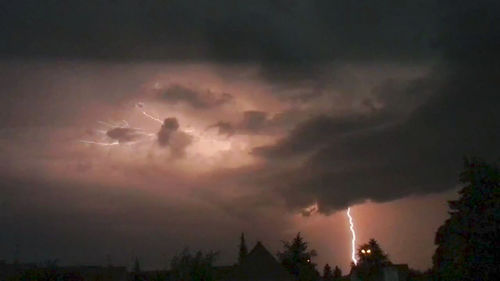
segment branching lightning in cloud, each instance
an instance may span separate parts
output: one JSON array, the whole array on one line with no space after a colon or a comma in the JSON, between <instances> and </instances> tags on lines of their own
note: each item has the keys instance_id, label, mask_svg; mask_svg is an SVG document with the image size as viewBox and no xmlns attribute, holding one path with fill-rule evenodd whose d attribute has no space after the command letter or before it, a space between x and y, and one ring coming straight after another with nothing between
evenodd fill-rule
<instances>
[{"instance_id":1,"label":"branching lightning in cloud","mask_svg":"<svg viewBox=\"0 0 500 281\"><path fill-rule=\"evenodd\" d=\"M354 227L353 219L350 213L350 207L348 207L347 211L347 215L349 220L350 228L351 234L352 232L351 249L351 258L354 264L357 265L357 261L355 251L356 251L355 247L356 241L356 235Z\"/></svg>"},{"instance_id":2,"label":"branching lightning in cloud","mask_svg":"<svg viewBox=\"0 0 500 281\"><path fill-rule=\"evenodd\" d=\"M157 122L161 124L163 124L163 121L157 117L154 116L148 113L144 110L144 104L142 103L137 103L136 106L137 109L145 116L152 120Z\"/></svg>"},{"instance_id":3,"label":"branching lightning in cloud","mask_svg":"<svg viewBox=\"0 0 500 281\"><path fill-rule=\"evenodd\" d=\"M151 138L155 136L155 134L147 132L141 128L136 128L130 127L129 123L125 120L122 120L118 122L110 122L98 121L98 123L106 127L106 130L96 130L102 136L100 137L109 140L113 140L108 142L104 141L82 140L79 142L83 143L102 146L112 146L125 144L128 145L132 145L140 142L139 138L146 137Z\"/></svg>"},{"instance_id":4,"label":"branching lightning in cloud","mask_svg":"<svg viewBox=\"0 0 500 281\"><path fill-rule=\"evenodd\" d=\"M158 133L151 133L142 128L135 127L131 127L127 121L123 120L117 122L107 121L109 122L97 121L104 127L100 130L95 130L97 139L91 140L82 140L79 142L92 145L105 146L125 145L132 146L146 141L155 139L156 143L161 147L168 147L171 155L176 157L180 157L184 155L185 149L192 141L192 135L185 132L179 129L179 124L177 118L173 117L165 118L163 121L151 114L145 111L145 104L138 102L135 106L142 114L148 118L161 124ZM189 132L193 133L196 131L189 127Z\"/></svg>"}]
</instances>

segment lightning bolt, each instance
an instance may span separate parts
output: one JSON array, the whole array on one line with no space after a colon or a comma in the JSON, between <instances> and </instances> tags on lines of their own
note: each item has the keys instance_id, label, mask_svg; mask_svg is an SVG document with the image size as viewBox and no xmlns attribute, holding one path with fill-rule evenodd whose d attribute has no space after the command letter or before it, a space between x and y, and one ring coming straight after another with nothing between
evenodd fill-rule
<instances>
[{"instance_id":1,"label":"lightning bolt","mask_svg":"<svg viewBox=\"0 0 500 281\"><path fill-rule=\"evenodd\" d=\"M130 127L129 123L125 119L118 122L111 122L99 121L97 122L110 130L117 128L128 128L136 130L135 134L140 134L149 138L149 139L154 138L156 134L148 132L142 128L138 128ZM120 143L119 141L107 142L103 142L88 140L81 140L80 142L82 143L103 146L112 146L125 144L127 145L131 145L142 142L140 140L132 142ZM145 111L145 105L139 101L135 106L143 115L152 120L159 123L159 124L163 125L163 121L157 117L154 116ZM107 130L97 130L101 135L106 136Z\"/></svg>"},{"instance_id":2,"label":"lightning bolt","mask_svg":"<svg viewBox=\"0 0 500 281\"><path fill-rule=\"evenodd\" d=\"M357 265L356 254L355 255L356 248L355 250L356 239L356 235L354 227L353 219L350 213L350 207L348 207L347 211L347 215L349 220L350 228L351 234L352 232L351 249L352 247L351 254L351 258L354 264Z\"/></svg>"},{"instance_id":3,"label":"lightning bolt","mask_svg":"<svg viewBox=\"0 0 500 281\"><path fill-rule=\"evenodd\" d=\"M110 146L119 145L119 142L113 142L109 143L103 142L98 142L92 141L80 140L81 143L92 144L103 146Z\"/></svg>"},{"instance_id":4,"label":"lightning bolt","mask_svg":"<svg viewBox=\"0 0 500 281\"><path fill-rule=\"evenodd\" d=\"M144 129L140 128L130 127L129 123L125 120L122 120L118 122L110 122L98 121L98 123L104 126L109 128L109 130L111 130L117 128L129 128L135 130L136 130L136 134L139 134L147 137L152 138L156 135L155 134L147 132ZM125 144L128 145L132 145L138 143L142 142L141 141L137 141L124 143L121 143L118 141L107 142L87 140L80 140L81 143L96 145L103 146L112 146ZM104 136L106 136L108 130L97 130L98 133Z\"/></svg>"},{"instance_id":5,"label":"lightning bolt","mask_svg":"<svg viewBox=\"0 0 500 281\"><path fill-rule=\"evenodd\" d=\"M157 122L161 124L163 124L163 121L156 117L151 115L152 114L147 113L143 108L144 108L144 104L142 103L137 103L136 106L137 109L145 116L152 120Z\"/></svg>"},{"instance_id":6,"label":"lightning bolt","mask_svg":"<svg viewBox=\"0 0 500 281\"><path fill-rule=\"evenodd\" d=\"M163 120L162 122L160 119L153 116L144 111L141 111L143 115L144 115L149 118L161 124L163 124Z\"/></svg>"}]
</instances>

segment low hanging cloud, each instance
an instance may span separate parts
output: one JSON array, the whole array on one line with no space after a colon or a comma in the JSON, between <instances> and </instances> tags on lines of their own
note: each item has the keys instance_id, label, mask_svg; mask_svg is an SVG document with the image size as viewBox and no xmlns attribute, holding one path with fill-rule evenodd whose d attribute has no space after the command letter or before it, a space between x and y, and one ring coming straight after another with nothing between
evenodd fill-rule
<instances>
[{"instance_id":1,"label":"low hanging cloud","mask_svg":"<svg viewBox=\"0 0 500 281\"><path fill-rule=\"evenodd\" d=\"M202 91L177 84L175 84L170 86L166 89L162 90L159 95L159 99L167 103L173 104L184 103L189 105L197 109L208 109L216 107L225 104L229 102L233 99L233 95L226 93L215 93L209 90Z\"/></svg>"},{"instance_id":2,"label":"low hanging cloud","mask_svg":"<svg viewBox=\"0 0 500 281\"><path fill-rule=\"evenodd\" d=\"M286 137L275 144L254 149L254 153L267 160L269 168L274 167L276 160L286 160L298 155L307 155L307 159L297 168L281 170L283 174L288 176L269 178L266 184L273 187L287 202L291 209L299 210L317 202L319 212L328 213L368 199L381 202L393 200L416 194L426 194L440 192L456 187L463 156L478 156L491 161L498 160L500 154L498 125L500 121L498 87L490 72L495 72L494 64L485 62L480 69L463 68L439 69L448 74L431 73L426 81L435 86L431 95L404 118L396 118L392 115L381 112L372 116L360 118L331 117L325 115L313 118L300 124ZM397 89L398 93L412 92L414 83L410 83L406 88ZM387 111L393 110L388 106Z\"/></svg>"}]
</instances>

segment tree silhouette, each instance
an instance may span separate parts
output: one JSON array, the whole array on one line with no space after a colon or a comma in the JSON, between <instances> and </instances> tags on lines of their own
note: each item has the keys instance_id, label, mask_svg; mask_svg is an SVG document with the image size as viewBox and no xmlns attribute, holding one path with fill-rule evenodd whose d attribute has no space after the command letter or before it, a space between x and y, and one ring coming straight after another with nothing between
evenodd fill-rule
<instances>
[{"instance_id":1,"label":"tree silhouette","mask_svg":"<svg viewBox=\"0 0 500 281\"><path fill-rule=\"evenodd\" d=\"M323 271L323 277L322 275L323 281L332 281L334 280L331 268L328 263L326 264L325 265Z\"/></svg>"},{"instance_id":2,"label":"tree silhouette","mask_svg":"<svg viewBox=\"0 0 500 281\"><path fill-rule=\"evenodd\" d=\"M359 259L358 261L358 265L366 265L380 267L387 265L391 263L388 258L387 254L384 253L378 243L375 239L370 239L368 243L361 245L358 249L358 255Z\"/></svg>"},{"instance_id":3,"label":"tree silhouette","mask_svg":"<svg viewBox=\"0 0 500 281\"><path fill-rule=\"evenodd\" d=\"M213 267L213 263L215 262L218 253L214 252L209 252L205 254L200 251L193 255L190 253L188 249L184 249L182 253L174 256L171 261L170 268L171 266L171 281L214 281Z\"/></svg>"},{"instance_id":4,"label":"tree silhouette","mask_svg":"<svg viewBox=\"0 0 500 281\"><path fill-rule=\"evenodd\" d=\"M136 281L140 281L142 280L141 275L141 268L140 263L138 258L137 256L134 260L133 273L133 280Z\"/></svg>"},{"instance_id":5,"label":"tree silhouette","mask_svg":"<svg viewBox=\"0 0 500 281\"><path fill-rule=\"evenodd\" d=\"M21 271L18 275L14 276L10 276L6 281L57 281L61 280L64 276L59 270L58 265L57 266L58 260L49 260L39 264L33 268L29 268Z\"/></svg>"},{"instance_id":6,"label":"tree silhouette","mask_svg":"<svg viewBox=\"0 0 500 281\"><path fill-rule=\"evenodd\" d=\"M360 280L377 280L381 278L383 273L382 270L384 266L391 264L386 254L382 250L378 243L375 239L370 239L368 243L361 245L358 249L358 258L359 256L358 264L355 266L356 272Z\"/></svg>"},{"instance_id":7,"label":"tree silhouette","mask_svg":"<svg viewBox=\"0 0 500 281\"><path fill-rule=\"evenodd\" d=\"M319 274L315 268L316 264L312 263L312 257L316 256L315 250L308 250L307 242L304 241L299 232L296 236L291 242L283 241L284 252L278 252L278 257L282 264L291 274L295 276L297 280L302 281L311 281L319 279Z\"/></svg>"},{"instance_id":8,"label":"tree silhouette","mask_svg":"<svg viewBox=\"0 0 500 281\"><path fill-rule=\"evenodd\" d=\"M336 265L333 273L333 277L335 281L337 281L341 280L342 276L342 274L341 269L337 266Z\"/></svg>"},{"instance_id":9,"label":"tree silhouette","mask_svg":"<svg viewBox=\"0 0 500 281\"><path fill-rule=\"evenodd\" d=\"M246 256L247 256L248 252L248 251L245 240L244 233L241 233L240 240L239 250L238 263L242 264L241 263Z\"/></svg>"},{"instance_id":10,"label":"tree silhouette","mask_svg":"<svg viewBox=\"0 0 500 281\"><path fill-rule=\"evenodd\" d=\"M460 181L465 185L459 192L460 196L458 200L449 201L450 217L438 230L436 234L435 243L438 247L433 257L433 269L437 280L443 281L454 280L482 280L486 281L499 279L500 273L499 261L500 237L500 173L496 163L490 164L476 158L464 159L464 169L460 176Z\"/></svg>"}]
</instances>

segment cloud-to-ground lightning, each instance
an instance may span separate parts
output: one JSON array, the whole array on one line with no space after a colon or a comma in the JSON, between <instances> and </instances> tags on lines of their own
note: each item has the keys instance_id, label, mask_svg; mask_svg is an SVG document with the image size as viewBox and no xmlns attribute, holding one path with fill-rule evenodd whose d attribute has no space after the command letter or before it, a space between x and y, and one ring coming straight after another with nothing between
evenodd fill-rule
<instances>
[{"instance_id":1,"label":"cloud-to-ground lightning","mask_svg":"<svg viewBox=\"0 0 500 281\"><path fill-rule=\"evenodd\" d=\"M348 207L347 211L347 215L349 220L351 235L352 233L351 248L351 258L354 264L357 265L356 252L355 246L356 242L356 235L354 227L353 219L350 213L350 207Z\"/></svg>"}]
</instances>

